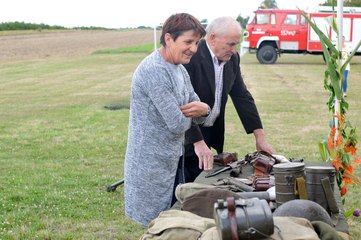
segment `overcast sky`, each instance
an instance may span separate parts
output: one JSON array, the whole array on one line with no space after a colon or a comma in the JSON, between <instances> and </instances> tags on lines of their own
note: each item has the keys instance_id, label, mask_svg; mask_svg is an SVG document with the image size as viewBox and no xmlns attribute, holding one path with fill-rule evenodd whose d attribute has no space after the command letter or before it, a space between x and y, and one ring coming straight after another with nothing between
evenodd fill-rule
<instances>
[{"instance_id":1,"label":"overcast sky","mask_svg":"<svg viewBox=\"0 0 361 240\"><path fill-rule=\"evenodd\" d=\"M17 21L31 23L42 23L52 25L59 25L67 27L88 26L95 26L113 28L147 26L153 26L164 22L167 17L175 13L184 12L190 13L200 20L205 19L209 21L220 16L230 16L235 18L240 14L244 17L251 16L253 11L256 10L262 1L257 0L172 0L74 0L1 0L0 11L0 22L12 22ZM280 8L290 8L294 9L298 7L305 10L316 6L320 3L325 2L325 0L275 0Z\"/></svg>"}]
</instances>

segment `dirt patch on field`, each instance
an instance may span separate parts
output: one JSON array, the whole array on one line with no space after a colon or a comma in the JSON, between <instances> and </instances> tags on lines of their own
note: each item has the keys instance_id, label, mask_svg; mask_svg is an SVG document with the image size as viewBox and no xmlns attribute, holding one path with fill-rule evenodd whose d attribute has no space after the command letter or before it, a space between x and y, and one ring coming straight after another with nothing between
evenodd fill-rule
<instances>
[{"instance_id":1,"label":"dirt patch on field","mask_svg":"<svg viewBox=\"0 0 361 240\"><path fill-rule=\"evenodd\" d=\"M153 43L154 39L154 35L153 30L131 30L127 31L111 30L99 30L95 31L91 30L68 30L70 31L50 32L29 32L23 33L19 32L11 34L0 35L0 61L26 59L31 59L55 57L68 57L89 54L100 49L117 48L129 46L133 46ZM159 31L157 34L157 38L159 38Z\"/></svg>"}]
</instances>

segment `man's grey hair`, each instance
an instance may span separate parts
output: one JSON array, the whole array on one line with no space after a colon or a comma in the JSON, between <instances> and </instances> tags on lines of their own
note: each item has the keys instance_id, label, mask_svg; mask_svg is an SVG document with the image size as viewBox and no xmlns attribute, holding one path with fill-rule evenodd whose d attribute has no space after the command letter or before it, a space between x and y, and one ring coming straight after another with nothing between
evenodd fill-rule
<instances>
[{"instance_id":1,"label":"man's grey hair","mask_svg":"<svg viewBox=\"0 0 361 240\"><path fill-rule=\"evenodd\" d=\"M238 30L240 33L242 30L242 28L239 22L232 18L233 17L223 16L225 17L220 17L215 19L207 26L206 31L206 36L212 33L214 33L218 35L223 36L229 31L227 30L233 29L231 28Z\"/></svg>"}]
</instances>

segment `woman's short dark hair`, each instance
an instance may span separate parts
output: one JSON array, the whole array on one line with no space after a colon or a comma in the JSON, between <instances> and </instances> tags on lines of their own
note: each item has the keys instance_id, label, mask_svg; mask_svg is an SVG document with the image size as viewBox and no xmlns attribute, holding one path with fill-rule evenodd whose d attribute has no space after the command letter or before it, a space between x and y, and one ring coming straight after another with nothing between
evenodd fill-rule
<instances>
[{"instance_id":1,"label":"woman's short dark hair","mask_svg":"<svg viewBox=\"0 0 361 240\"><path fill-rule=\"evenodd\" d=\"M186 31L193 30L195 31L195 33L199 34L201 38L205 36L206 33L203 25L193 16L189 14L185 13L179 13L171 16L167 19L163 25L162 29L162 33L160 39L160 43L164 46L166 45L165 40L164 38L166 33L169 33L175 41L182 33Z\"/></svg>"}]
</instances>

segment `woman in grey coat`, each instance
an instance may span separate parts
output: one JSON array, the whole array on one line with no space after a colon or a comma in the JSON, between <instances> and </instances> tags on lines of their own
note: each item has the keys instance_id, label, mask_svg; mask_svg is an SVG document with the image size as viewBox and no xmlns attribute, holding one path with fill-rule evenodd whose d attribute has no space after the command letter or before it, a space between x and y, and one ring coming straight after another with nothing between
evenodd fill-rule
<instances>
[{"instance_id":1,"label":"woman in grey coat","mask_svg":"<svg viewBox=\"0 0 361 240\"><path fill-rule=\"evenodd\" d=\"M185 13L171 15L163 25L161 40L162 47L145 58L136 69L132 80L130 114L127 146L124 169L125 203L125 214L137 222L145 226L161 212L170 208L171 206L178 164L183 153L184 133L194 124L201 124L209 113L209 106L201 102L192 87L189 76L182 64L188 63L197 49L199 41L205 34L205 30L196 18ZM203 165L205 170L212 169L211 159Z\"/></svg>"}]
</instances>

